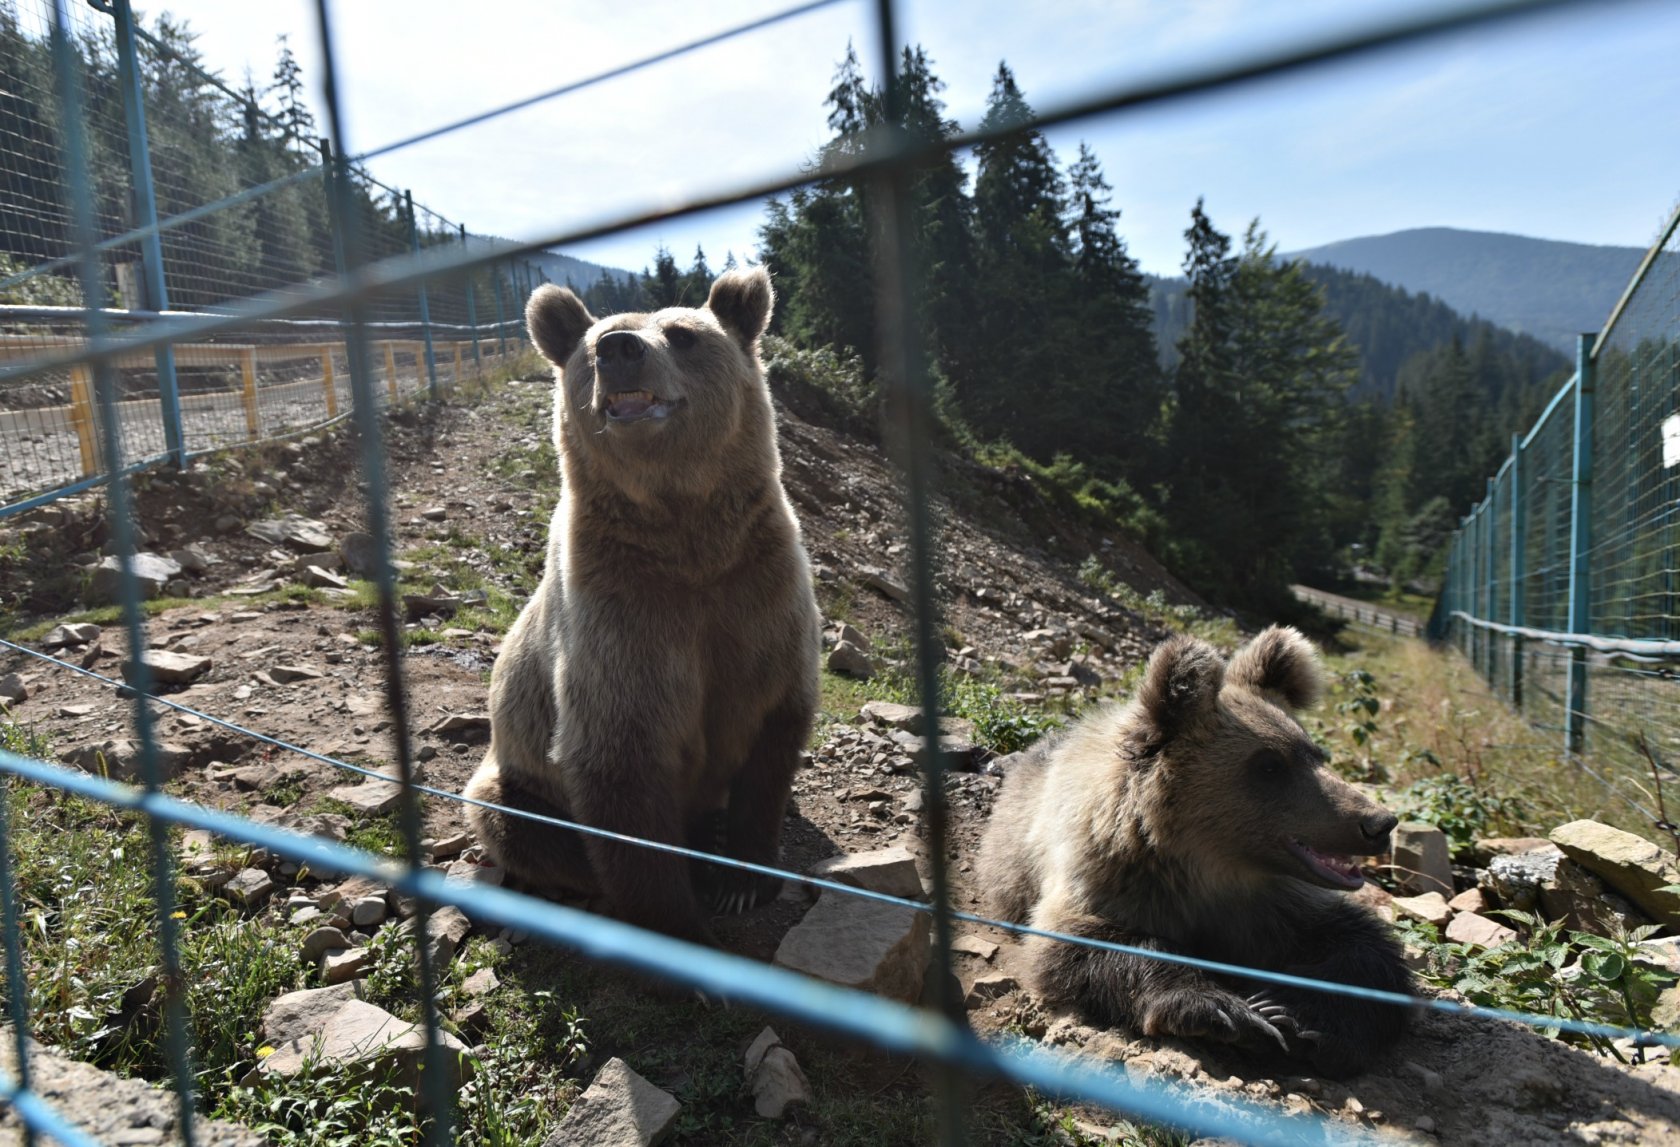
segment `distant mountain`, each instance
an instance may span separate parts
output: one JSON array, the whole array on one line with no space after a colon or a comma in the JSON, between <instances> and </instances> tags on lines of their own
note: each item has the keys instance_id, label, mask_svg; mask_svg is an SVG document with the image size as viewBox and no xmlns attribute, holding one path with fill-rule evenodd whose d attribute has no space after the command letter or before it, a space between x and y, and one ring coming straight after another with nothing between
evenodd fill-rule
<instances>
[{"instance_id":1,"label":"distant mountain","mask_svg":"<svg viewBox=\"0 0 1680 1147\"><path fill-rule=\"evenodd\" d=\"M1361 377L1351 396L1355 399L1373 397L1384 403L1392 402L1407 364L1455 342L1464 348L1482 347L1481 354L1496 356L1510 378L1501 381L1500 390L1530 391L1567 368L1572 360L1548 344L1526 334L1520 334L1482 318L1467 317L1429 294L1415 294L1366 274L1309 264L1304 273L1324 289L1326 311L1335 318L1360 354ZM1149 283L1155 316L1155 330L1165 366L1174 366L1177 358L1176 344L1190 319L1186 280L1150 278Z\"/></svg>"},{"instance_id":2,"label":"distant mountain","mask_svg":"<svg viewBox=\"0 0 1680 1147\"><path fill-rule=\"evenodd\" d=\"M1421 228L1386 235L1351 239L1289 254L1285 256L1362 273L1411 291L1435 296L1463 314L1480 316L1514 331L1532 335L1572 357L1577 334L1600 329L1645 254L1642 248L1597 246L1450 228Z\"/></svg>"},{"instance_id":3,"label":"distant mountain","mask_svg":"<svg viewBox=\"0 0 1680 1147\"><path fill-rule=\"evenodd\" d=\"M604 273L622 282L634 277L636 273L617 268L611 268L552 251L546 250L523 256L524 261L542 269L550 282L563 286L569 283L581 294L598 281ZM507 242L493 237L469 236L469 245Z\"/></svg>"}]
</instances>

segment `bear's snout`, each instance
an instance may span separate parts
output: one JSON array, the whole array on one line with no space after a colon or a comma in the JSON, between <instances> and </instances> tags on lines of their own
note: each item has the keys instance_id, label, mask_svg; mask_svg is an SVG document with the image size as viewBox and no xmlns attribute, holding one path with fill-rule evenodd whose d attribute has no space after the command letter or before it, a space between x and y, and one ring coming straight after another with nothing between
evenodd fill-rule
<instances>
[{"instance_id":1,"label":"bear's snout","mask_svg":"<svg viewBox=\"0 0 1680 1147\"><path fill-rule=\"evenodd\" d=\"M646 355L647 345L639 335L630 331L615 331L602 335L596 342L595 352L597 372L603 381L610 384L634 380L639 374Z\"/></svg>"},{"instance_id":2,"label":"bear's snout","mask_svg":"<svg viewBox=\"0 0 1680 1147\"><path fill-rule=\"evenodd\" d=\"M1398 816L1386 810L1380 810L1363 818L1360 825L1362 834L1373 846L1372 851L1373 855L1387 850L1389 835L1398 823Z\"/></svg>"}]
</instances>

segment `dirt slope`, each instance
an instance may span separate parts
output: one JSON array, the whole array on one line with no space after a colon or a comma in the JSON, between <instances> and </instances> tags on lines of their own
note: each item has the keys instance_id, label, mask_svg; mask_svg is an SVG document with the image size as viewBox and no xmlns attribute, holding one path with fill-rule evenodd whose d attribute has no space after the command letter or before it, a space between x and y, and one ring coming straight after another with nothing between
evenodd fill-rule
<instances>
[{"instance_id":1,"label":"dirt slope","mask_svg":"<svg viewBox=\"0 0 1680 1147\"><path fill-rule=\"evenodd\" d=\"M371 614L343 595L273 588L297 584L293 554L244 532L245 523L286 511L312 516L338 538L362 525L352 444L337 436L175 479L143 482L144 527L158 549L196 543L211 562L189 585L194 598L152 617L147 636L152 645L211 658L212 669L169 699L329 755L380 766L393 760ZM1628 1071L1504 1024L1425 1016L1388 1063L1347 1084L1278 1076L1197 1049L1130 1039L1043 1014L1017 989L971 1013L980 1031L1024 1030L1076 1051L1363 1125L1440 1143L1680 1142L1680 1071L1655 1065ZM556 491L547 439L547 382L540 378L504 388L477 405L449 404L391 427L391 484L406 586L480 587L489 597L484 610L417 618L404 665L425 781L457 792L481 756L485 730L432 731L445 716L482 713L498 635L488 616L518 606L540 565L546 522ZM1165 629L1166 607L1196 600L1143 551L1120 537L1096 537L1061 519L1024 478L952 461L944 465L939 516L944 627L950 658L1027 695L1026 706L1119 692ZM803 520L826 614L869 636L881 667L908 655L909 614L890 584L907 551L894 477L874 444L781 410L787 485ZM798 871L827 856L899 843L924 852L918 788L889 732L856 716L857 689L830 678L829 713L798 782L787 835L785 864ZM282 822L351 780L334 769L160 707L159 733L176 750L179 784L191 798ZM0 544L21 543L27 556L0 573L0 600L45 622L75 580L69 560L104 541L94 504L84 499L0 528ZM19 672L30 696L15 706L16 719L48 733L61 754L126 738L133 706L108 685L8 653L0 656L0 677ZM952 866L957 906L978 909L969 865L998 781L977 771L951 776ZM729 947L766 960L809 903L797 893L719 928ZM1089 590L1076 571L1094 553L1142 596L1160 590L1159 605L1133 608ZM1015 945L998 929L962 928L1002 946L991 960L959 955L959 976L1019 971ZM116 678L123 643L110 625L101 640L68 656ZM457 804L428 800L427 831L441 839L464 827ZM1112 1117L1083 1112L1085 1129L1099 1133ZM288 665L320 674L283 683Z\"/></svg>"}]
</instances>

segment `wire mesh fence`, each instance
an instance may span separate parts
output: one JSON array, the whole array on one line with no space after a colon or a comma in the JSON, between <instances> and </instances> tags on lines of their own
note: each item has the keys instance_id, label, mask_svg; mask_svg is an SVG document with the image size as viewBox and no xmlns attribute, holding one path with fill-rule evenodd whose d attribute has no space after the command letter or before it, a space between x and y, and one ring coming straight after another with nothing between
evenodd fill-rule
<instances>
[{"instance_id":1,"label":"wire mesh fence","mask_svg":"<svg viewBox=\"0 0 1680 1147\"><path fill-rule=\"evenodd\" d=\"M281 61L278 111L264 107L253 87L235 91L205 68L187 34L164 18L153 33L135 26L125 5L74 6L66 11L68 46L84 78L89 177L99 269L111 322L127 326L168 313L214 313L225 304L263 291L281 294L343 272L331 211L332 149L316 138L286 54ZM347 414L349 393L344 337L335 308L317 306L243 333L236 343L219 334L197 345L176 342L117 360L120 436L128 465L140 466L301 432ZM50 57L53 4L13 0L0 9L0 363L21 364L45 350L81 348L88 334L77 281L62 138L63 112ZM488 260L474 271L376 297L369 311L389 384L378 392L383 402L452 386L523 334L508 304L534 272L526 265ZM89 372L83 367L20 374L0 384L0 516L83 487L104 471ZM348 163L346 205L371 260L445 246L493 248L495 240L478 236Z\"/></svg>"},{"instance_id":2,"label":"wire mesh fence","mask_svg":"<svg viewBox=\"0 0 1680 1147\"><path fill-rule=\"evenodd\" d=\"M1557 732L1559 749L1612 794L1633 828L1665 836L1667 823L1653 791L1677 778L1671 763L1680 752L1680 723L1675 722L1674 665L1680 654L1676 628L1677 520L1680 468L1680 217L1678 211L1649 252L1601 333L1583 335L1577 370L1527 435L1514 440L1512 455L1453 537L1435 631L1457 643L1485 678L1536 726Z\"/></svg>"},{"instance_id":3,"label":"wire mesh fence","mask_svg":"<svg viewBox=\"0 0 1680 1147\"><path fill-rule=\"evenodd\" d=\"M949 984L951 921L982 918L953 911L947 893L942 752L923 754L932 902L898 902L935 918L934 1007L909 1007L500 889L450 882L424 864L418 802L464 798L415 783L379 409L458 380L491 353L506 353L515 306L538 278L518 258L546 247L802 185L818 176L801 163L786 176L514 246L471 241L463 229L375 181L345 155L332 82L333 55L323 2L321 26L333 144L312 149L294 117L272 116L212 78L169 35L126 35L127 3L94 13L57 4L0 7L6 99L34 99L28 108L0 105L0 136L19 157L16 226L30 244L1 282L7 338L0 374L8 446L0 496L15 511L96 480L108 483L114 550L125 559L122 600L140 784L126 785L0 750L0 773L141 815L151 873L169 1065L184 1142L195 1142L194 1066L186 1035L170 829L199 828L323 869L380 878L416 903L415 960L426 1057L420 1092L429 1143L451 1142L454 1116L426 918L448 904L562 947L934 1062L943 1142L963 1141L963 1076L995 1077L1195 1131L1265 1144L1359 1140L1357 1132L1234 1098L1212 1103L1190 1091L1028 1047L982 1040L963 1024ZM366 775L368 771L155 696L144 657L145 629L132 562L136 534L125 475L134 467L236 443L267 440L347 416L358 429L396 775L376 779L398 787L398 861L189 804L162 793L155 706L173 707L271 745ZM823 173L873 178L881 291L894 310L882 316L880 359L901 422L923 726L939 727L939 660L927 489L931 384L913 356L916 283L902 248L905 190L920 157L945 148L1227 86L1547 6L1506 0L1401 21L1331 42L1288 48L1164 83L1096 92L1036 117L933 143L914 143L889 131ZM33 1095L20 927L7 872L0 870L16 1073L0 1077L0 1095L33 1132L85 1143ZM1053 940L1300 988L1412 1005L1408 997L1072 936L1039 932ZM1493 561L1466 569L1473 550L1501 544L1491 525L1455 541L1454 593L1488 613L1501 601ZM211 86L228 100L210 122L162 124L183 85ZM1478 1010L1536 1025L1677 1044L1675 1039L1561 1018ZM888 109L897 65L893 5L876 9ZM225 155L260 158L209 177L194 166L193 142ZM810 884L812 877L626 837L636 847L659 848ZM155 151L176 147L153 164L135 126L137 108L152 127ZM15 641L5 647L68 672L89 673ZM1490 666L1498 656L1472 626L1464 632ZM155 175L156 211L145 208L145 166ZM822 884L837 895L883 897L839 884ZM8 826L0 818L0 857L9 857ZM547 818L578 834L605 830ZM1440 1000L1418 1006L1471 1010ZM136 82L144 99L123 103Z\"/></svg>"}]
</instances>

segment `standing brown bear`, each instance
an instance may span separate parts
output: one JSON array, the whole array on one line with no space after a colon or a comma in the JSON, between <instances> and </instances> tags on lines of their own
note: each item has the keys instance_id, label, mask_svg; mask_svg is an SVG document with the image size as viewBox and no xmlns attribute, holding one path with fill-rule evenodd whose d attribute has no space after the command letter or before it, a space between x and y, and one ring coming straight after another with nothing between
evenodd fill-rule
<instances>
[{"instance_id":1,"label":"standing brown bear","mask_svg":"<svg viewBox=\"0 0 1680 1147\"><path fill-rule=\"evenodd\" d=\"M817 705L820 622L798 524L782 487L772 408L757 349L774 301L768 273L757 268L726 273L714 282L706 306L595 319L571 291L546 285L532 295L525 314L532 341L558 371L553 430L564 486L551 526L545 575L505 640L490 688L492 743L465 792L471 798L630 835L773 864L793 775ZM519 882L540 893L598 895L622 919L692 940L710 942L709 911L739 911L776 894L779 881L470 806L468 819L491 855Z\"/></svg>"},{"instance_id":2,"label":"standing brown bear","mask_svg":"<svg viewBox=\"0 0 1680 1147\"><path fill-rule=\"evenodd\" d=\"M1177 636L1156 649L1133 702L1104 708L1039 747L1008 776L983 843L980 872L991 910L1010 922L1130 946L1401 993L1412 990L1399 946L1383 920L1345 894L1364 883L1353 858L1384 852L1397 818L1329 770L1323 753L1291 714L1313 704L1321 690L1321 672L1313 646L1294 629L1273 627L1239 650L1228 664L1204 641ZM1403 1031L1404 1007L1253 981L1241 981L1143 957L1030 937L1031 980L1040 999L1152 1036L1206 1038L1308 1058L1319 1073L1339 1076L1359 1072Z\"/></svg>"}]
</instances>

